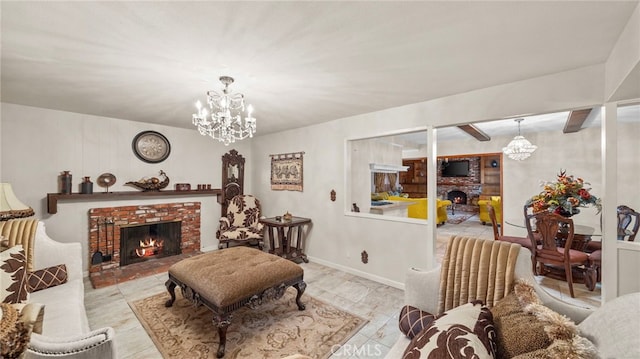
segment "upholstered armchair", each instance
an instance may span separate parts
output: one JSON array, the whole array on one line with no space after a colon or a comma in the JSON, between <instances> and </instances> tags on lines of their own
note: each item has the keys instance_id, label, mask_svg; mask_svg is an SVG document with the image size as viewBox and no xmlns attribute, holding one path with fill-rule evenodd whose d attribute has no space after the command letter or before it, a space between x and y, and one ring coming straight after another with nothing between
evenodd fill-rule
<instances>
[{"instance_id":1,"label":"upholstered armchair","mask_svg":"<svg viewBox=\"0 0 640 359\"><path fill-rule=\"evenodd\" d=\"M490 215L487 209L487 205L491 205L494 209L496 215L496 219L498 223L502 223L502 215L501 196L491 196L491 198L487 200L478 200L479 210L479 218L483 225L487 223L491 223Z\"/></svg>"},{"instance_id":2,"label":"upholstered armchair","mask_svg":"<svg viewBox=\"0 0 640 359\"><path fill-rule=\"evenodd\" d=\"M220 219L219 228L216 234L219 241L219 248L221 249L226 245L227 249L232 241L244 245L255 245L262 249L263 231L263 226L259 221L261 214L261 208L259 200L255 197L251 195L237 195L230 200L225 216Z\"/></svg>"},{"instance_id":3,"label":"upholstered armchair","mask_svg":"<svg viewBox=\"0 0 640 359\"><path fill-rule=\"evenodd\" d=\"M543 304L551 309L568 317L578 323L590 315L592 310L570 305L554 298L538 285L531 272L530 252L519 245L507 242L456 236L452 236L447 244L447 248L440 267L427 271L412 268L407 271L405 282L405 304L436 315L474 300L482 300L487 306L492 307L511 292L516 279L524 280L532 285ZM401 358L410 341L403 333L385 358L389 359Z\"/></svg>"}]
</instances>

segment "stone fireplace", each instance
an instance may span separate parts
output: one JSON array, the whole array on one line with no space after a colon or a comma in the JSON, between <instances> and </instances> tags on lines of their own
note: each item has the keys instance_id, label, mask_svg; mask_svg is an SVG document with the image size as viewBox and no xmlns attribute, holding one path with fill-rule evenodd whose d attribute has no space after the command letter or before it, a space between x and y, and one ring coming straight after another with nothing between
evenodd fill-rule
<instances>
[{"instance_id":1,"label":"stone fireplace","mask_svg":"<svg viewBox=\"0 0 640 359\"><path fill-rule=\"evenodd\" d=\"M94 279L100 277L103 272L111 272L124 266L144 261L151 264L155 259L173 255L200 252L201 202L183 202L148 205L137 205L116 207L94 208L89 210L89 270L90 278L95 287ZM102 252L103 256L98 261L94 261L95 252Z\"/></svg>"}]
</instances>

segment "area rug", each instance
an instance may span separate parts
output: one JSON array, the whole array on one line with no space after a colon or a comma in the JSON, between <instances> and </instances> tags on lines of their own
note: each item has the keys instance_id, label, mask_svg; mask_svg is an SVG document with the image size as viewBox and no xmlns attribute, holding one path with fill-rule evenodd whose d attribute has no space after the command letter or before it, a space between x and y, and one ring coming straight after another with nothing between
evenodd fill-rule
<instances>
[{"instance_id":1,"label":"area rug","mask_svg":"<svg viewBox=\"0 0 640 359\"><path fill-rule=\"evenodd\" d=\"M367 320L342 310L305 294L301 298L307 309L299 311L295 301L296 290L290 287L282 298L267 303L254 310L244 307L234 312L231 324L228 328L225 358L277 358L298 353L315 358L327 358L366 324ZM176 290L176 303L168 309L163 305L169 297L168 293L162 293L128 303L164 358L215 358L219 342L217 329L212 322L212 312L203 306L196 308Z\"/></svg>"},{"instance_id":2,"label":"area rug","mask_svg":"<svg viewBox=\"0 0 640 359\"><path fill-rule=\"evenodd\" d=\"M447 223L454 224L459 224L474 216L476 214L474 213L463 212L459 212L453 215L449 214L448 215Z\"/></svg>"}]
</instances>

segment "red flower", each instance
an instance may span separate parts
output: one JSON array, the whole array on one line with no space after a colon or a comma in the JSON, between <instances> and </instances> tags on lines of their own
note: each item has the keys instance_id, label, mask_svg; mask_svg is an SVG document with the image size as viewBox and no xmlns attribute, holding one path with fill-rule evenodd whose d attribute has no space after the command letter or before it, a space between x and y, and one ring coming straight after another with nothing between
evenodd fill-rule
<instances>
[{"instance_id":1,"label":"red flower","mask_svg":"<svg viewBox=\"0 0 640 359\"><path fill-rule=\"evenodd\" d=\"M579 196L585 200L589 200L591 196L591 194L585 189L580 189L578 192Z\"/></svg>"}]
</instances>

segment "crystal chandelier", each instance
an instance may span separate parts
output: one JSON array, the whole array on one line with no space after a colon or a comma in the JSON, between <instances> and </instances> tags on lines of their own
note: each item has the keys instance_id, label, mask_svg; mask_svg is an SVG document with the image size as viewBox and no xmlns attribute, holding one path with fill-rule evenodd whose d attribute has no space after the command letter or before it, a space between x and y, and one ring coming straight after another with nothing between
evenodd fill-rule
<instances>
[{"instance_id":1,"label":"crystal chandelier","mask_svg":"<svg viewBox=\"0 0 640 359\"><path fill-rule=\"evenodd\" d=\"M502 149L503 153L512 159L520 161L530 157L533 152L538 148L532 144L520 134L520 123L524 119L517 119L515 120L518 124L518 134L507 146Z\"/></svg>"},{"instance_id":2,"label":"crystal chandelier","mask_svg":"<svg viewBox=\"0 0 640 359\"><path fill-rule=\"evenodd\" d=\"M236 93L231 94L229 90L229 85L233 83L234 79L228 76L222 76L218 79L224 84L223 94L212 91L207 91L207 102L211 111L210 115L206 108L202 107L200 101L196 102L197 113L193 114L192 120L201 135L207 135L222 142L227 146L237 140L241 140L252 136L256 131L256 119L252 117L253 107L249 104L246 109L246 117L242 118L245 111L244 94Z\"/></svg>"}]
</instances>

